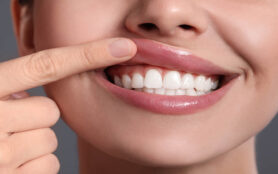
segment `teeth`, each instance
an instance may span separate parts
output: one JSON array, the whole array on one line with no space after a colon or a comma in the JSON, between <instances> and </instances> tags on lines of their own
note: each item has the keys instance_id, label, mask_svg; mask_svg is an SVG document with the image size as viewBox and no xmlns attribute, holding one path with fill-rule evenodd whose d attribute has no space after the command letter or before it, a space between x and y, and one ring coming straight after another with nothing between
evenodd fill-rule
<instances>
[{"instance_id":1,"label":"teeth","mask_svg":"<svg viewBox=\"0 0 278 174\"><path fill-rule=\"evenodd\" d=\"M197 94L195 90L193 89L190 89L186 90L186 95L193 96L197 96Z\"/></svg>"},{"instance_id":2,"label":"teeth","mask_svg":"<svg viewBox=\"0 0 278 174\"><path fill-rule=\"evenodd\" d=\"M182 78L182 82L181 89L193 89L195 85L194 78L192 74L187 73L185 74L184 74Z\"/></svg>"},{"instance_id":3,"label":"teeth","mask_svg":"<svg viewBox=\"0 0 278 174\"><path fill-rule=\"evenodd\" d=\"M154 89L147 88L143 88L143 91L147 93L152 93L150 94L154 93Z\"/></svg>"},{"instance_id":4,"label":"teeth","mask_svg":"<svg viewBox=\"0 0 278 174\"><path fill-rule=\"evenodd\" d=\"M196 91L196 94L199 95L204 95L206 93L202 91Z\"/></svg>"},{"instance_id":5,"label":"teeth","mask_svg":"<svg viewBox=\"0 0 278 174\"><path fill-rule=\"evenodd\" d=\"M207 78L206 81L205 86L205 90L203 91L208 91L212 89L216 89L214 88L213 87L215 83L216 83L216 86L215 87L219 86L218 85L216 82L214 82L209 78Z\"/></svg>"},{"instance_id":6,"label":"teeth","mask_svg":"<svg viewBox=\"0 0 278 174\"><path fill-rule=\"evenodd\" d=\"M166 89L165 94L170 96L174 96L176 94L176 90L172 89Z\"/></svg>"},{"instance_id":7,"label":"teeth","mask_svg":"<svg viewBox=\"0 0 278 174\"><path fill-rule=\"evenodd\" d=\"M151 69L147 71L145 78L144 84L146 88L153 88L157 89L158 88L162 88L162 77L159 71L154 69Z\"/></svg>"},{"instance_id":8,"label":"teeth","mask_svg":"<svg viewBox=\"0 0 278 174\"><path fill-rule=\"evenodd\" d=\"M164 95L165 93L165 88L158 88L160 89L155 89L155 94L157 94Z\"/></svg>"},{"instance_id":9,"label":"teeth","mask_svg":"<svg viewBox=\"0 0 278 174\"><path fill-rule=\"evenodd\" d=\"M131 89L132 88L131 85L131 78L127 75L126 74L122 76L122 80L123 86L124 88Z\"/></svg>"},{"instance_id":10,"label":"teeth","mask_svg":"<svg viewBox=\"0 0 278 174\"><path fill-rule=\"evenodd\" d=\"M164 77L164 88L169 89L179 89L181 86L181 80L180 73L176 71L170 71L166 73Z\"/></svg>"},{"instance_id":11,"label":"teeth","mask_svg":"<svg viewBox=\"0 0 278 174\"><path fill-rule=\"evenodd\" d=\"M186 90L181 89L177 89L179 90L176 90L176 95L186 95Z\"/></svg>"},{"instance_id":12,"label":"teeth","mask_svg":"<svg viewBox=\"0 0 278 174\"><path fill-rule=\"evenodd\" d=\"M198 76L195 80L195 89L199 91L204 91L205 89L206 81L206 77L202 75Z\"/></svg>"},{"instance_id":13,"label":"teeth","mask_svg":"<svg viewBox=\"0 0 278 174\"><path fill-rule=\"evenodd\" d=\"M122 87L123 87L122 82L119 76L115 76L114 78L114 82L117 86Z\"/></svg>"},{"instance_id":14,"label":"teeth","mask_svg":"<svg viewBox=\"0 0 278 174\"><path fill-rule=\"evenodd\" d=\"M132 78L126 74L122 75L122 79L117 75L114 76L114 83L118 86L143 92L162 95L167 95L171 96L176 95L180 95L197 96L204 95L210 92L218 87L219 81L212 80L212 78L201 75L195 76L189 73L186 73L181 76L181 73L177 71L169 71L165 73L163 78L160 71L156 69L150 69L146 72L145 79L142 74L138 72L133 73Z\"/></svg>"},{"instance_id":15,"label":"teeth","mask_svg":"<svg viewBox=\"0 0 278 174\"><path fill-rule=\"evenodd\" d=\"M142 75L138 73L134 73L132 79L132 83L131 84L132 88L143 88L144 86L144 79Z\"/></svg>"},{"instance_id":16,"label":"teeth","mask_svg":"<svg viewBox=\"0 0 278 174\"><path fill-rule=\"evenodd\" d=\"M218 79L216 82L211 82L212 84L211 85L211 89L213 89L213 90L217 88L219 84L219 83Z\"/></svg>"}]
</instances>

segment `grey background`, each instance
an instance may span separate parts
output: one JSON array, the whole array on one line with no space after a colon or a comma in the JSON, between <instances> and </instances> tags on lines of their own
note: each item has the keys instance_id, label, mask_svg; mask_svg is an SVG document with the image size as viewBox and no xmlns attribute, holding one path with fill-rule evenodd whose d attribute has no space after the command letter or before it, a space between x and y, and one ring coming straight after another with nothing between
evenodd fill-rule
<instances>
[{"instance_id":1,"label":"grey background","mask_svg":"<svg viewBox=\"0 0 278 174\"><path fill-rule=\"evenodd\" d=\"M58 149L55 153L58 157L60 161L61 165L61 169L59 173L62 174L78 174L78 158L77 147L76 136L72 130L61 120L53 127L53 128L56 133L59 143ZM16 41L13 32L11 20L10 9L10 0L0 0L0 61L4 61L18 56ZM34 95L39 96L37 95L46 96L41 86L27 91L33 96Z\"/></svg>"},{"instance_id":2,"label":"grey background","mask_svg":"<svg viewBox=\"0 0 278 174\"><path fill-rule=\"evenodd\" d=\"M278 135L277 137L278 129L278 117L275 117L271 123L258 135L257 142L257 158L258 166L260 174L278 174ZM57 135L59 143L59 147L55 154L57 155L61 163L61 167L60 174L78 174L78 156L77 149L76 136L72 130L61 120L53 128ZM1 0L0 3L0 61L4 61L18 56L15 38L14 38L11 21L10 10L9 6L10 0ZM45 95L41 87L28 90L33 95Z\"/></svg>"}]
</instances>

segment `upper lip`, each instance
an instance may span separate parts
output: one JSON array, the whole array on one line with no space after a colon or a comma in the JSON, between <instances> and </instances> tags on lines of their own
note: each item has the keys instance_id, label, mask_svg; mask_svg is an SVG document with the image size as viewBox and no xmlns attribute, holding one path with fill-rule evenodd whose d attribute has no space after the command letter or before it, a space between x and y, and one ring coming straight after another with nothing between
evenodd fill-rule
<instances>
[{"instance_id":1,"label":"upper lip","mask_svg":"<svg viewBox=\"0 0 278 174\"><path fill-rule=\"evenodd\" d=\"M153 40L137 38L131 38L136 43L137 47L137 53L133 58L126 62L119 64L120 65L133 65L144 64L162 67L191 73L207 75L224 75L226 76L236 74L216 65L209 61L195 55L184 49L185 48L176 47L159 42Z\"/></svg>"}]
</instances>

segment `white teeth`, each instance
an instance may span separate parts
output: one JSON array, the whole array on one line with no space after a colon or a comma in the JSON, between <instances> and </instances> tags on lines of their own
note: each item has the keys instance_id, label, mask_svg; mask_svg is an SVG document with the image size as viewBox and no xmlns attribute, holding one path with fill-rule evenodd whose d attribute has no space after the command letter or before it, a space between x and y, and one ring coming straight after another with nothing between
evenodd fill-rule
<instances>
[{"instance_id":1,"label":"white teeth","mask_svg":"<svg viewBox=\"0 0 278 174\"><path fill-rule=\"evenodd\" d=\"M205 82L204 89L204 91L208 91L212 89L213 84L214 84L210 78L207 78Z\"/></svg>"},{"instance_id":2,"label":"white teeth","mask_svg":"<svg viewBox=\"0 0 278 174\"><path fill-rule=\"evenodd\" d=\"M186 95L193 96L197 96L197 94L195 90L193 89L190 89L186 90Z\"/></svg>"},{"instance_id":3,"label":"white teeth","mask_svg":"<svg viewBox=\"0 0 278 174\"><path fill-rule=\"evenodd\" d=\"M164 88L169 89L179 89L181 86L181 80L180 73L176 71L170 71L166 73L164 77Z\"/></svg>"},{"instance_id":4,"label":"white teeth","mask_svg":"<svg viewBox=\"0 0 278 174\"><path fill-rule=\"evenodd\" d=\"M142 75L138 73L134 73L132 79L132 83L131 84L132 88L143 88L144 86L144 79Z\"/></svg>"},{"instance_id":5,"label":"white teeth","mask_svg":"<svg viewBox=\"0 0 278 174\"><path fill-rule=\"evenodd\" d=\"M117 86L122 87L123 87L121 80L122 79L118 76L115 76L114 78L114 82Z\"/></svg>"},{"instance_id":6,"label":"white teeth","mask_svg":"<svg viewBox=\"0 0 278 174\"><path fill-rule=\"evenodd\" d=\"M176 89L176 95L186 95L186 90L182 89L178 89L177 91Z\"/></svg>"},{"instance_id":7,"label":"white teeth","mask_svg":"<svg viewBox=\"0 0 278 174\"><path fill-rule=\"evenodd\" d=\"M195 80L195 89L199 91L204 91L205 90L206 78L205 76L202 75L198 76Z\"/></svg>"},{"instance_id":8,"label":"white teeth","mask_svg":"<svg viewBox=\"0 0 278 174\"><path fill-rule=\"evenodd\" d=\"M182 78L182 82L181 89L193 89L195 85L194 78L192 74L187 73L183 75Z\"/></svg>"},{"instance_id":9,"label":"white teeth","mask_svg":"<svg viewBox=\"0 0 278 174\"><path fill-rule=\"evenodd\" d=\"M168 96L180 95L197 96L204 95L211 92L218 87L219 80L216 81L209 77L202 75L195 76L189 73L186 73L181 76L179 71L170 71L166 72L163 79L160 71L156 69L150 69L146 72L145 79L142 74L138 72L134 72L131 78L128 74L124 74L121 78L117 75L114 76L114 83L118 86L123 87L127 89L133 89L137 91L140 91L148 93L163 95L170 95Z\"/></svg>"},{"instance_id":10,"label":"white teeth","mask_svg":"<svg viewBox=\"0 0 278 174\"><path fill-rule=\"evenodd\" d=\"M122 81L124 88L131 89L132 88L131 85L131 78L127 75L126 74L122 76Z\"/></svg>"},{"instance_id":11,"label":"white teeth","mask_svg":"<svg viewBox=\"0 0 278 174\"><path fill-rule=\"evenodd\" d=\"M204 95L205 93L206 92L200 91L196 91L197 95Z\"/></svg>"},{"instance_id":12,"label":"white teeth","mask_svg":"<svg viewBox=\"0 0 278 174\"><path fill-rule=\"evenodd\" d=\"M154 93L154 89L147 88L143 88L143 91L147 93L152 93L150 94Z\"/></svg>"},{"instance_id":13,"label":"white teeth","mask_svg":"<svg viewBox=\"0 0 278 174\"><path fill-rule=\"evenodd\" d=\"M158 88L160 89L155 89L155 94L157 94L164 95L165 93L165 88Z\"/></svg>"},{"instance_id":14,"label":"white teeth","mask_svg":"<svg viewBox=\"0 0 278 174\"><path fill-rule=\"evenodd\" d=\"M174 96L176 92L175 91L174 89L166 89L165 94L167 95Z\"/></svg>"},{"instance_id":15,"label":"white teeth","mask_svg":"<svg viewBox=\"0 0 278 174\"><path fill-rule=\"evenodd\" d=\"M144 86L147 88L153 88L157 89L158 88L162 88L162 77L159 71L154 69L149 69L151 70L148 70L145 77Z\"/></svg>"},{"instance_id":16,"label":"white teeth","mask_svg":"<svg viewBox=\"0 0 278 174\"><path fill-rule=\"evenodd\" d=\"M211 89L213 89L213 90L217 88L219 83L219 80L218 80L214 82L212 82Z\"/></svg>"}]
</instances>

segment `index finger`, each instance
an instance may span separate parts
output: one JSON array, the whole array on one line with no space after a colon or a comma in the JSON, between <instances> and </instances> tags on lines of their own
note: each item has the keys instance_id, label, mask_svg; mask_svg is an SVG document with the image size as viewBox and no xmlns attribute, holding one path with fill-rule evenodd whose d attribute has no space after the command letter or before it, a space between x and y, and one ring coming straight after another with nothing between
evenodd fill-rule
<instances>
[{"instance_id":1,"label":"index finger","mask_svg":"<svg viewBox=\"0 0 278 174\"><path fill-rule=\"evenodd\" d=\"M71 75L76 74L90 70L108 66L122 62L127 60L134 56L136 52L136 47L135 43L128 39L122 38L116 38L112 39L109 39L97 41L81 45L47 50L42 51L20 58L11 60L6 62L0 63L0 98L16 92L26 90L34 87L43 85L66 77Z\"/></svg>"}]
</instances>

